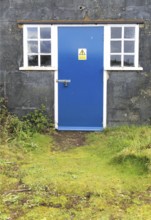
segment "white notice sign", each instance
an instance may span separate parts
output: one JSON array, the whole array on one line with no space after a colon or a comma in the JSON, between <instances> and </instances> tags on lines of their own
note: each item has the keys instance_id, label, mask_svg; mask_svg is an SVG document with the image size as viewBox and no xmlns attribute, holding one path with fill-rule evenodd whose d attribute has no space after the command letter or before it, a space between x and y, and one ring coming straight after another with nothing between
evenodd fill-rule
<instances>
[{"instance_id":1,"label":"white notice sign","mask_svg":"<svg viewBox=\"0 0 151 220\"><path fill-rule=\"evenodd\" d=\"M87 60L87 49L85 48L79 48L78 51L78 60Z\"/></svg>"}]
</instances>

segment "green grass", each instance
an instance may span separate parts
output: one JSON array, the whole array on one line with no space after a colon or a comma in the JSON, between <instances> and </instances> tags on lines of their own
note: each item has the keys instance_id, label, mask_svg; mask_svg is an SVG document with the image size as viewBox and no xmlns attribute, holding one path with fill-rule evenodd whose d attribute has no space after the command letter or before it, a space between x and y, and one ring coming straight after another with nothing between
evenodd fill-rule
<instances>
[{"instance_id":1,"label":"green grass","mask_svg":"<svg viewBox=\"0 0 151 220\"><path fill-rule=\"evenodd\" d=\"M142 127L133 127L123 127L111 129L107 129L101 133L88 133L86 136L86 141L84 146L72 148L66 151L54 151L54 141L51 135L34 134L27 145L21 146L17 143L11 143L8 145L0 145L0 219L5 220L9 219L16 220L64 220L68 219L83 220L89 220L93 219L100 220L120 219L129 220L151 220L151 210L151 127L144 126Z\"/></svg>"}]
</instances>

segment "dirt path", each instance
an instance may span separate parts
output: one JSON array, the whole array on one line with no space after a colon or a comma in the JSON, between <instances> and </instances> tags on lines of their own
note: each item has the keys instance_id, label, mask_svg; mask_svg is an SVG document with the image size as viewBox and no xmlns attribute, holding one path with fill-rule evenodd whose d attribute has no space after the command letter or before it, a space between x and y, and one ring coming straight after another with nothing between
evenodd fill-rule
<instances>
[{"instance_id":1,"label":"dirt path","mask_svg":"<svg viewBox=\"0 0 151 220\"><path fill-rule=\"evenodd\" d=\"M83 146L85 144L87 132L82 132L66 131L54 131L52 134L54 141L54 146L53 150L56 151L65 151L71 148L76 147Z\"/></svg>"}]
</instances>

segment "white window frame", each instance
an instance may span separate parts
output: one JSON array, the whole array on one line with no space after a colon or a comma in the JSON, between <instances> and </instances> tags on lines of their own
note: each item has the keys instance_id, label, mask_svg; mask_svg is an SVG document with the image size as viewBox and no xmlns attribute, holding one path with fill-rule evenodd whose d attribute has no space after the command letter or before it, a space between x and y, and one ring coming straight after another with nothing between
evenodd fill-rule
<instances>
[{"instance_id":1,"label":"white window frame","mask_svg":"<svg viewBox=\"0 0 151 220\"><path fill-rule=\"evenodd\" d=\"M139 25L135 24L114 24L112 25L106 25L105 29L104 44L105 45L104 50L104 66L105 70L143 70L143 68L139 66ZM114 39L111 39L111 28L114 27L121 27L122 29L122 36L119 40L123 41L122 42L122 47L121 58L123 57L125 53L123 52L124 40L125 40L123 32L125 26L126 27L134 27L135 29L135 38L131 39L134 40L134 54L133 52L134 58L134 66L122 66L124 65L118 66L111 66L110 61L111 61L110 58L112 53L111 52L111 41L114 41ZM119 39L115 39L115 41L117 40ZM122 63L123 65L123 61L122 59ZM130 55L132 54L131 52ZM129 40L131 40L130 38Z\"/></svg>"},{"instance_id":2,"label":"white window frame","mask_svg":"<svg viewBox=\"0 0 151 220\"><path fill-rule=\"evenodd\" d=\"M102 25L100 26L104 26L104 69L105 71L124 70L143 70L143 68L139 66L139 25L137 24L105 24L107 25ZM24 24L23 27L23 67L20 67L19 70L52 70L56 71L57 69L57 58L58 54L57 45L57 29L58 25L52 25L46 24L48 25L42 24ZM110 49L111 35L111 27L135 27L135 62L134 66L130 67L132 66L127 67L125 66L111 66L110 63L110 54L111 47ZM51 29L51 65L50 67L36 66L28 66L27 54L27 28L29 27L39 27L37 28L44 27L50 27ZM69 26L71 25L66 25Z\"/></svg>"},{"instance_id":3,"label":"white window frame","mask_svg":"<svg viewBox=\"0 0 151 220\"><path fill-rule=\"evenodd\" d=\"M23 25L23 67L20 67L19 70L56 70L56 39L55 40L56 32L56 27L52 25L37 25L39 24L28 25L24 24L26 25ZM27 28L29 28L30 27L34 27L38 28L38 45L40 42L40 28L43 27L49 27L51 30L51 66L40 66L39 59L40 53L38 50L38 66L28 66L28 47L27 42L28 44L27 33Z\"/></svg>"}]
</instances>

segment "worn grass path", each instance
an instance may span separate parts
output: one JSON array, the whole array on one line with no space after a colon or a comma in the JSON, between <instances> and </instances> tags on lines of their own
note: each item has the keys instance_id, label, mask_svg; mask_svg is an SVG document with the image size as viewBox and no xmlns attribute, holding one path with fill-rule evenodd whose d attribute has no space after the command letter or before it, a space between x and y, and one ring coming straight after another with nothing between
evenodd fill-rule
<instances>
[{"instance_id":1,"label":"worn grass path","mask_svg":"<svg viewBox=\"0 0 151 220\"><path fill-rule=\"evenodd\" d=\"M49 135L44 135L36 134L26 143L13 143L0 147L0 220L7 220L71 220L92 220L90 219L103 220L121 219L128 220L151 220L151 127L124 127L106 130L102 133L61 133L53 132Z\"/></svg>"}]
</instances>

